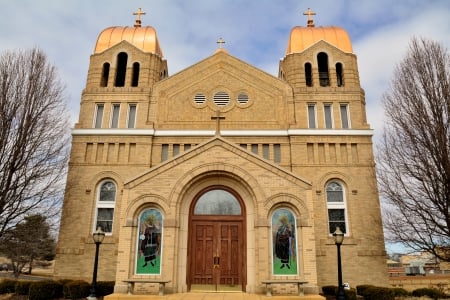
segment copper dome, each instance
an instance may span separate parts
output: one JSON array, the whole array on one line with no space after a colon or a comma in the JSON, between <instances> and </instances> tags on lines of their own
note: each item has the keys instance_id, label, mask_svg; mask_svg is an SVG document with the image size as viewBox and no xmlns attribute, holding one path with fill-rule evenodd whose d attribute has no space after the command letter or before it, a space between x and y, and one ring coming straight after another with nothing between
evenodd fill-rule
<instances>
[{"instance_id":1,"label":"copper dome","mask_svg":"<svg viewBox=\"0 0 450 300\"><path fill-rule=\"evenodd\" d=\"M116 26L107 28L101 32L97 40L95 48L93 53L99 53L123 41L127 41L134 46L145 52L150 52L158 55L163 57L163 54L159 44L155 29L151 26L139 27L120 27Z\"/></svg>"},{"instance_id":2,"label":"copper dome","mask_svg":"<svg viewBox=\"0 0 450 300\"><path fill-rule=\"evenodd\" d=\"M348 53L353 53L351 42L348 33L342 28L333 26L329 27L307 27L295 26L291 31L290 37L286 51L286 55L293 53L298 53L302 52L306 49L318 42L322 40L331 44L341 50Z\"/></svg>"}]
</instances>

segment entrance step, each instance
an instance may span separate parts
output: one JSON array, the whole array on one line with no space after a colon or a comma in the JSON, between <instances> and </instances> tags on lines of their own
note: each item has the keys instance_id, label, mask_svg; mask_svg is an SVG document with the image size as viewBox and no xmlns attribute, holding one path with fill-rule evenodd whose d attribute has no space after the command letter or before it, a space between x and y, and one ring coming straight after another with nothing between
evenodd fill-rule
<instances>
[{"instance_id":1,"label":"entrance step","mask_svg":"<svg viewBox=\"0 0 450 300\"><path fill-rule=\"evenodd\" d=\"M268 297L264 295L256 294L242 293L244 292L236 293L237 292L229 293L210 293L191 292L187 293L182 293L170 294L162 296L154 295L139 295L117 294L112 294L104 297L104 300L325 300L325 298L319 295L291 296L276 296Z\"/></svg>"}]
</instances>

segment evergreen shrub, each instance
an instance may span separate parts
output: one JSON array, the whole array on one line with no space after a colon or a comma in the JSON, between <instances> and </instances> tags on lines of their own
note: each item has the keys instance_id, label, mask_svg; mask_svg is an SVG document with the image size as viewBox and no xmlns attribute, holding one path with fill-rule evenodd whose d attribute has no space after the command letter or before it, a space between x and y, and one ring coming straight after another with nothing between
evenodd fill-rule
<instances>
[{"instance_id":1,"label":"evergreen shrub","mask_svg":"<svg viewBox=\"0 0 450 300\"><path fill-rule=\"evenodd\" d=\"M420 288L413 291L412 294L414 297L418 297L427 296L433 299L435 299L444 298L445 296L441 291L435 288Z\"/></svg>"},{"instance_id":2,"label":"evergreen shrub","mask_svg":"<svg viewBox=\"0 0 450 300\"><path fill-rule=\"evenodd\" d=\"M64 298L67 299L78 299L85 298L90 295L90 293L91 285L88 283L84 281L78 280L74 280L76 281L71 281L65 284L64 287ZM96 295L99 296L99 294Z\"/></svg>"},{"instance_id":3,"label":"evergreen shrub","mask_svg":"<svg viewBox=\"0 0 450 300\"><path fill-rule=\"evenodd\" d=\"M0 294L4 294L13 293L15 292L15 287L17 280L5 279L0 282Z\"/></svg>"},{"instance_id":4,"label":"evergreen shrub","mask_svg":"<svg viewBox=\"0 0 450 300\"><path fill-rule=\"evenodd\" d=\"M29 290L29 300L43 300L56 299L62 297L62 284L56 281L48 280L44 281L31 282Z\"/></svg>"},{"instance_id":5,"label":"evergreen shrub","mask_svg":"<svg viewBox=\"0 0 450 300\"><path fill-rule=\"evenodd\" d=\"M32 282L33 281L17 281L15 285L15 294L20 295L28 295L29 293L29 288Z\"/></svg>"},{"instance_id":6,"label":"evergreen shrub","mask_svg":"<svg viewBox=\"0 0 450 300\"><path fill-rule=\"evenodd\" d=\"M113 293L114 291L115 282L113 281L100 281L98 282L97 283L97 287L96 292L97 290L97 296L105 296Z\"/></svg>"}]
</instances>

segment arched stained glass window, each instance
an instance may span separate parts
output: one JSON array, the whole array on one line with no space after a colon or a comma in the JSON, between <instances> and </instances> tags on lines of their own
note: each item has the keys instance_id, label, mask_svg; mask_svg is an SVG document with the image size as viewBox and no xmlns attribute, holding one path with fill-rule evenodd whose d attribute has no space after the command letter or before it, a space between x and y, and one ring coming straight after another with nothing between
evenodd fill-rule
<instances>
[{"instance_id":1,"label":"arched stained glass window","mask_svg":"<svg viewBox=\"0 0 450 300\"><path fill-rule=\"evenodd\" d=\"M296 225L296 219L293 213L289 209L281 208L274 211L271 220L272 244L272 266L274 275L297 275L298 273L297 238Z\"/></svg>"},{"instance_id":2,"label":"arched stained glass window","mask_svg":"<svg viewBox=\"0 0 450 300\"><path fill-rule=\"evenodd\" d=\"M202 195L197 201L194 208L194 215L241 215L241 208L240 204L238 200L234 195L229 192L225 190L219 189L215 189L207 192Z\"/></svg>"},{"instance_id":3,"label":"arched stained glass window","mask_svg":"<svg viewBox=\"0 0 450 300\"><path fill-rule=\"evenodd\" d=\"M139 218L136 263L136 274L161 274L162 243L163 223L163 217L160 211L153 208L143 210Z\"/></svg>"}]
</instances>

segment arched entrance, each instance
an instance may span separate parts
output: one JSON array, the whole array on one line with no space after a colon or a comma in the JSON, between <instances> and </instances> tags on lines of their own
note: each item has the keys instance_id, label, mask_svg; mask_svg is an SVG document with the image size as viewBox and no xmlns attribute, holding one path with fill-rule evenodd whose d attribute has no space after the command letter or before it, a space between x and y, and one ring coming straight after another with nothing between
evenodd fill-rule
<instances>
[{"instance_id":1,"label":"arched entrance","mask_svg":"<svg viewBox=\"0 0 450 300\"><path fill-rule=\"evenodd\" d=\"M197 194L190 207L189 220L189 232L187 262L187 284L189 290L218 291L243 291L246 284L246 262L245 207L238 194L227 186L211 186Z\"/></svg>"}]
</instances>

